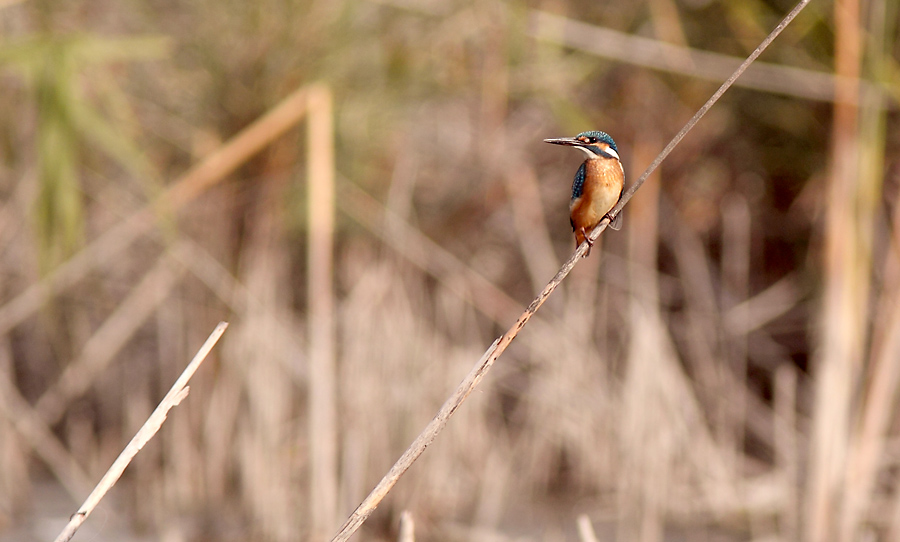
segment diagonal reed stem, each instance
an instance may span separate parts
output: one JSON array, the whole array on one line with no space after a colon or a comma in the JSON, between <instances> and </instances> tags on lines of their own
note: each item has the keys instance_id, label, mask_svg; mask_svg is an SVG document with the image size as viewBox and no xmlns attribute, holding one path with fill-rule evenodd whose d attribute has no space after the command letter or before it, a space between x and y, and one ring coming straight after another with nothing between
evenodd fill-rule
<instances>
[{"instance_id":1,"label":"diagonal reed stem","mask_svg":"<svg viewBox=\"0 0 900 542\"><path fill-rule=\"evenodd\" d=\"M503 353L519 332L575 266L588 248L588 243L582 243L510 328L498 339L494 341L429 423L371 492L346 520L331 542L345 542L352 536L374 511L400 478L433 441L446 425L449 419L480 382L494 363ZM801 0L694 115L666 146L637 180L622 196L619 202L609 214L614 217L628 202L645 181L697 123L742 74L807 5L810 0ZM604 218L588 237L594 242L603 232L609 223L609 218Z\"/></svg>"},{"instance_id":2,"label":"diagonal reed stem","mask_svg":"<svg viewBox=\"0 0 900 542\"><path fill-rule=\"evenodd\" d=\"M55 540L55 542L68 542L106 494L118 480L132 460L144 446L159 430L165 421L169 411L186 397L189 391L188 383L190 379L208 355L228 326L227 322L220 322L176 381L154 411L123 450L75 514L71 516L70 520Z\"/></svg>"}]
</instances>

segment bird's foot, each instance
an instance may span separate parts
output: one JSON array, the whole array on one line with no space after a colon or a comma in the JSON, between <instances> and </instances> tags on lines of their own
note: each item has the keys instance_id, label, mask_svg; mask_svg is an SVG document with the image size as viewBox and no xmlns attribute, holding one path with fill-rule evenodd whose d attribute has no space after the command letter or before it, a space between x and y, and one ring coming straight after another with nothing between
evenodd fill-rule
<instances>
[{"instance_id":1,"label":"bird's foot","mask_svg":"<svg viewBox=\"0 0 900 542\"><path fill-rule=\"evenodd\" d=\"M588 245L588 249L582 257L587 258L590 254L595 241L590 240L589 233L582 227L581 232L584 238L584 240Z\"/></svg>"}]
</instances>

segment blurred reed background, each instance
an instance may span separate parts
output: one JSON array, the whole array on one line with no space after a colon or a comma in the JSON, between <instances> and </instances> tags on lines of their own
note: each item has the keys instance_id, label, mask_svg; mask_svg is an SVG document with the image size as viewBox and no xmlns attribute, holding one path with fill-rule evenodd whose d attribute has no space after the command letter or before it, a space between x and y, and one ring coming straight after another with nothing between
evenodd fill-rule
<instances>
[{"instance_id":1,"label":"blurred reed background","mask_svg":"<svg viewBox=\"0 0 900 542\"><path fill-rule=\"evenodd\" d=\"M431 1L87 1L5 0L0 3L0 470L0 541L53 537L162 396L219 319L233 326L192 383L193 390L89 522L98 532L83 539L244 540L326 540L408 445L491 341L505 330L574 248L566 214L570 183L581 157L540 142L594 128L614 135L631 181L793 4L787 1ZM900 446L895 409L900 369L900 176L898 3L887 0L814 2L681 144L626 208L623 231L604 234L601 249L583 261L357 536L360 541L396 539L401 512L409 510L420 540L576 540L576 517L586 514L601 540L900 540Z\"/></svg>"}]
</instances>

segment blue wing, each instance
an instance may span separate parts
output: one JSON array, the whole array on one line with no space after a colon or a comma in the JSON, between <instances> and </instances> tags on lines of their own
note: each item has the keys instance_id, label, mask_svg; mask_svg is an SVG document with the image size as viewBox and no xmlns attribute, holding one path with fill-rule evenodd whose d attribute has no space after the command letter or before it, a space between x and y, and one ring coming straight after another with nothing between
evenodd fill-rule
<instances>
[{"instance_id":1,"label":"blue wing","mask_svg":"<svg viewBox=\"0 0 900 542\"><path fill-rule=\"evenodd\" d=\"M571 199L574 200L582 196L586 172L585 163L583 162L577 171L574 180L572 188L572 194Z\"/></svg>"}]
</instances>

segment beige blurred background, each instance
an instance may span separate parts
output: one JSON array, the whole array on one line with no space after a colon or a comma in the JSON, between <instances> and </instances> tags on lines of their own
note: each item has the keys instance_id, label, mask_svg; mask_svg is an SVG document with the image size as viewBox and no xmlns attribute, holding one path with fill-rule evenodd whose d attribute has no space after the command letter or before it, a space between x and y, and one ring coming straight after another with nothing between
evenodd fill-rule
<instances>
[{"instance_id":1,"label":"beige blurred background","mask_svg":"<svg viewBox=\"0 0 900 542\"><path fill-rule=\"evenodd\" d=\"M579 154L540 141L600 128L616 138L629 185L722 82L794 5L782 0L517 1L309 0L212 1L2 0L0 12L0 541L54 538L220 320L232 325L191 384L191 392L76 536L76 540L327 540L426 424L491 341L507 328L574 249L566 208ZM402 511L410 511L419 541L588 541L588 522L600 540L856 541L900 539L900 449L895 412L900 365L900 175L898 3L887 0L815 0L696 127L626 207L622 231L606 233L360 531L355 540L395 540Z\"/></svg>"}]
</instances>

